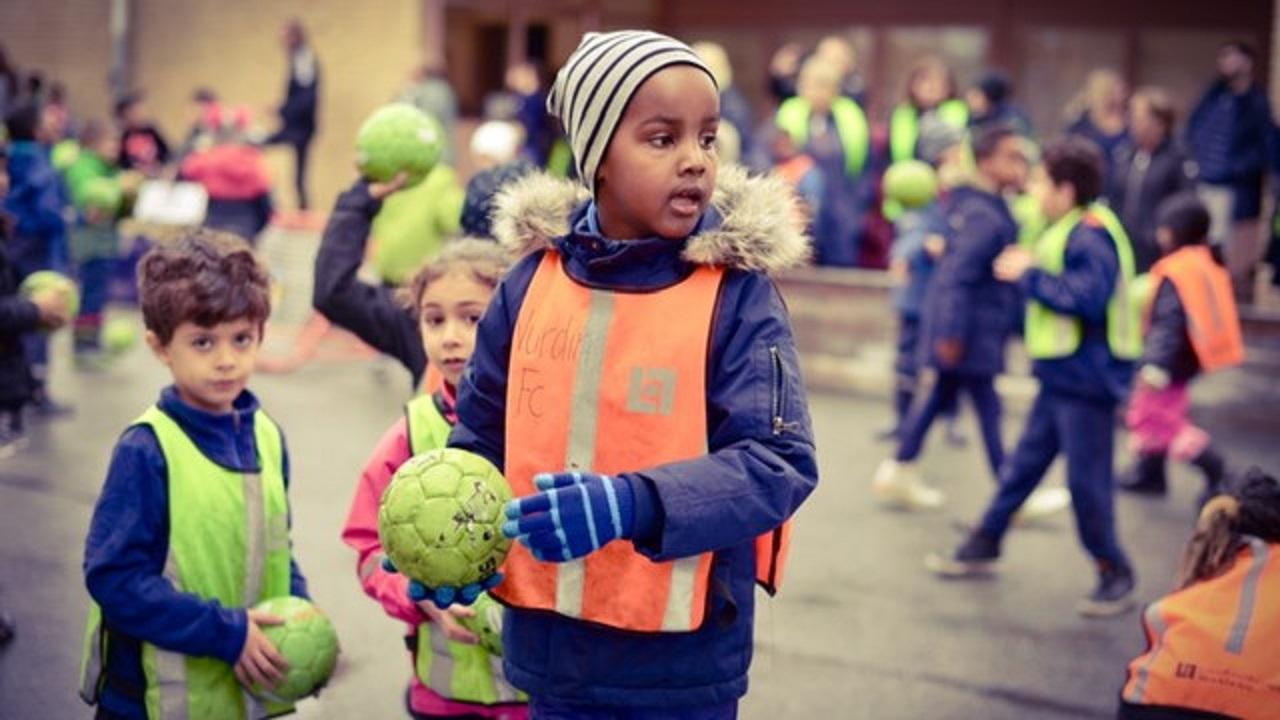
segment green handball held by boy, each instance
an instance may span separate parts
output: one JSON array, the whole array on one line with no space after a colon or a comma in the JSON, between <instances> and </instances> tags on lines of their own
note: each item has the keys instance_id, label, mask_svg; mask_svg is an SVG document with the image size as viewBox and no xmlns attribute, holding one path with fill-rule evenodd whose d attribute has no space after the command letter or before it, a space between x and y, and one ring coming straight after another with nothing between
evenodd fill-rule
<instances>
[{"instance_id":1,"label":"green handball held by boy","mask_svg":"<svg viewBox=\"0 0 1280 720\"><path fill-rule=\"evenodd\" d=\"M445 448L416 455L397 470L382 497L379 510L379 538L392 567L426 589L487 590L505 558L512 542L500 531L505 518L502 510L512 496L509 484L497 469L483 457L464 451ZM477 595L470 595L463 602L472 603Z\"/></svg>"},{"instance_id":2,"label":"green handball held by boy","mask_svg":"<svg viewBox=\"0 0 1280 720\"><path fill-rule=\"evenodd\" d=\"M407 177L407 186L414 186L428 175L440 159L443 152L444 130L434 118L411 105L404 103L392 103L377 110L362 124L356 139L357 165L361 174L371 181L389 182L403 171Z\"/></svg>"},{"instance_id":3,"label":"green handball held by boy","mask_svg":"<svg viewBox=\"0 0 1280 720\"><path fill-rule=\"evenodd\" d=\"M259 697L275 702L291 703L315 693L327 683L335 668L339 651L338 639L331 621L313 604L303 598L285 596L268 599L255 606L255 610L278 616L285 621L279 625L263 625L262 630L288 664L288 671L281 682L270 690L255 686L254 691Z\"/></svg>"}]
</instances>

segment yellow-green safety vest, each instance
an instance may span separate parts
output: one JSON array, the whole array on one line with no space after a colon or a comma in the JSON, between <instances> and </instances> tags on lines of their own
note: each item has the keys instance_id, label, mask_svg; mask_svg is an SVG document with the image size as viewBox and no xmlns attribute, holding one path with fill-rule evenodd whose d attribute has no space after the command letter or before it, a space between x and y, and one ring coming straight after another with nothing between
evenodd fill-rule
<instances>
[{"instance_id":1,"label":"yellow-green safety vest","mask_svg":"<svg viewBox=\"0 0 1280 720\"><path fill-rule=\"evenodd\" d=\"M434 632L431 622L417 625L417 646L414 650L415 673L422 683L445 698L457 701L489 705L526 702L528 697L506 682L501 657L490 654L483 646L456 642L447 638L443 632ZM409 401L405 407L410 450L413 455L445 447L452 428L433 394L423 394Z\"/></svg>"},{"instance_id":2,"label":"yellow-green safety vest","mask_svg":"<svg viewBox=\"0 0 1280 720\"><path fill-rule=\"evenodd\" d=\"M869 126L864 112L857 102L847 97L837 97L832 103L831 114L844 151L846 172L851 178L860 175L865 167L869 152L870 139ZM806 148L809 138L812 107L808 101L800 97L792 97L783 102L777 111L775 123L790 136L798 148Z\"/></svg>"},{"instance_id":3,"label":"yellow-green safety vest","mask_svg":"<svg viewBox=\"0 0 1280 720\"><path fill-rule=\"evenodd\" d=\"M895 108L890 119L890 144L891 158L893 162L915 158L919 133L919 123L920 111L911 103L902 103ZM967 104L962 100L953 98L940 103L936 109L937 118L948 124L962 130L968 126L969 112Z\"/></svg>"},{"instance_id":4,"label":"yellow-green safety vest","mask_svg":"<svg viewBox=\"0 0 1280 720\"><path fill-rule=\"evenodd\" d=\"M1036 243L1033 250L1038 268L1050 274L1059 275L1064 270L1066 249L1070 234L1087 215L1097 219L1112 238L1119 260L1119 271L1107 308L1107 341L1112 354L1117 358L1131 360L1141 357L1142 346L1140 308L1136 306L1131 288L1135 280L1135 263L1129 238L1119 220L1108 207L1095 203L1086 210L1077 207L1053 224ZM1059 313L1032 299L1028 304L1025 331L1028 354L1035 359L1052 359L1068 357L1079 348L1083 335L1083 326L1080 318Z\"/></svg>"},{"instance_id":5,"label":"yellow-green safety vest","mask_svg":"<svg viewBox=\"0 0 1280 720\"><path fill-rule=\"evenodd\" d=\"M134 424L152 428L166 462L169 528L168 551L162 576L179 591L218 601L225 607L251 607L268 598L289 595L291 578L287 499L284 480L282 443L279 428L260 410L253 419L260 473L242 473L222 468L207 457L171 417L153 405ZM232 666L217 658L181 655L142 642L142 666L145 678L144 702L149 720L251 720L293 712L292 705L262 702L248 693L237 681ZM90 704L96 703L106 679L103 664L110 638L99 608L92 603L87 623L81 669L81 696Z\"/></svg>"}]
</instances>

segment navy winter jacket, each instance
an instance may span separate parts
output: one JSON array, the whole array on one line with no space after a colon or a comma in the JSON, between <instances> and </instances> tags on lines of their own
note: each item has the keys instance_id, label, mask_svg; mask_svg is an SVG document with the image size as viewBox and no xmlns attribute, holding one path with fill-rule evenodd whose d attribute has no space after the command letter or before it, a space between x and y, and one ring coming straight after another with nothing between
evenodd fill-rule
<instances>
[{"instance_id":1,"label":"navy winter jacket","mask_svg":"<svg viewBox=\"0 0 1280 720\"><path fill-rule=\"evenodd\" d=\"M125 431L115 447L105 482L94 511L86 543L84 569L87 590L101 609L110 637L104 665L107 678L99 706L120 717L146 719L144 701L134 692L145 687L140 654L142 640L185 655L213 657L233 665L238 658L248 630L246 609L226 606L176 589L163 576L169 536L168 485L166 463L155 434L148 426L132 426ZM211 414L184 403L172 385L163 390L157 403L187 434L207 458L222 467L239 472L259 472L253 414L260 408L256 397L246 389L236 400L232 414ZM296 562L291 561L291 595L308 598L306 582ZM287 448L283 451L286 487L289 469Z\"/></svg>"},{"instance_id":2,"label":"navy winter jacket","mask_svg":"<svg viewBox=\"0 0 1280 720\"><path fill-rule=\"evenodd\" d=\"M1018 295L1015 286L996 280L992 270L993 262L1003 249L1016 242L1018 229L1005 201L1000 196L972 187L958 187L948 197L948 242L946 251L937 264L927 296L922 351L931 366L970 375L994 375L1003 371L1006 342L1016 314ZM937 342L946 340L960 340L964 352L957 367L945 367L936 353Z\"/></svg>"},{"instance_id":3,"label":"navy winter jacket","mask_svg":"<svg viewBox=\"0 0 1280 720\"><path fill-rule=\"evenodd\" d=\"M1021 285L1027 297L1038 301L1059 313L1080 317L1083 322L1083 338L1076 352L1065 358L1034 361L1034 373L1045 389L1082 398L1117 403L1127 395L1133 372L1133 363L1113 356L1106 336L1108 304L1119 272L1119 260L1113 241L1103 228L1080 222L1070 234L1065 252L1063 273L1056 276L1034 267L1024 275Z\"/></svg>"},{"instance_id":4,"label":"navy winter jacket","mask_svg":"<svg viewBox=\"0 0 1280 720\"><path fill-rule=\"evenodd\" d=\"M37 142L19 141L12 144L8 165L11 188L4 200L4 208L15 220L10 256L17 269L20 278L40 269L64 269L67 265L66 225L63 212L65 198L60 179L49 159L47 150Z\"/></svg>"},{"instance_id":5,"label":"navy winter jacket","mask_svg":"<svg viewBox=\"0 0 1280 720\"><path fill-rule=\"evenodd\" d=\"M507 610L504 628L504 670L510 682L532 694L581 705L685 708L731 702L745 693L753 645L755 538L789 518L817 484L817 466L804 389L786 309L772 281L763 272L799 261L805 251L782 181L722 169L714 203L691 238L681 242L652 238L624 242L603 238L588 229L586 200L569 185L534 175L509 192L495 224L500 240L528 253L501 283L479 327L476 348L459 389L458 421L449 445L481 454L502 468L504 459L506 387L513 330L530 282L547 246L558 250L572 279L594 286L636 293L666 287L687 277L697 261L728 267L714 314L707 373L708 455L624 474L642 505L636 516L653 518L633 541L638 551L659 562L714 551L707 622L695 632L649 634L624 632L546 612Z\"/></svg>"},{"instance_id":6,"label":"navy winter jacket","mask_svg":"<svg viewBox=\"0 0 1280 720\"><path fill-rule=\"evenodd\" d=\"M34 386L29 364L23 349L22 335L37 330L39 323L39 309L34 303L18 294L18 284L13 265L9 258L9 233L12 219L0 212L0 411L10 411L19 409L29 400Z\"/></svg>"},{"instance_id":7,"label":"navy winter jacket","mask_svg":"<svg viewBox=\"0 0 1280 720\"><path fill-rule=\"evenodd\" d=\"M1150 326L1144 339L1144 346L1141 364L1159 367L1168 373L1172 384L1185 384L1199 374L1201 367L1188 333L1188 319L1173 282L1166 278L1160 283L1150 313Z\"/></svg>"},{"instance_id":8,"label":"navy winter jacket","mask_svg":"<svg viewBox=\"0 0 1280 720\"><path fill-rule=\"evenodd\" d=\"M1261 188L1269 154L1268 144L1271 140L1271 112L1266 95L1257 84L1239 95L1224 81L1218 80L1209 87L1190 115L1187 130L1188 145L1197 163L1200 180L1207 183L1230 187L1235 193L1233 216L1236 220L1257 218L1261 211Z\"/></svg>"}]
</instances>

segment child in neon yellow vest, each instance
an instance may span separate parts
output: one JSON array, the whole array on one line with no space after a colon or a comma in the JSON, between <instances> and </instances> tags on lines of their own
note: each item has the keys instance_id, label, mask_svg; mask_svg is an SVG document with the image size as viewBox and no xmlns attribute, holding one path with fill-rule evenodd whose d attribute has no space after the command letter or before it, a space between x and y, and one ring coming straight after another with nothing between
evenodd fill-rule
<instances>
[{"instance_id":1,"label":"child in neon yellow vest","mask_svg":"<svg viewBox=\"0 0 1280 720\"><path fill-rule=\"evenodd\" d=\"M494 242L463 238L446 244L441 253L412 276L402 294L406 305L417 318L424 352L443 377L443 386L434 393L420 395L406 404L405 415L386 432L373 452L360 477L342 533L343 541L358 552L357 572L364 592L379 603L388 615L409 625L408 642L414 657L414 672L407 694L408 709L415 718L476 717L521 720L528 716L524 697L504 679L500 661L476 643L478 638L458 622L476 612L457 605L442 611L429 600L413 599L408 578L382 568L383 551L378 534L378 503L397 468L414 455L445 446L454 421L455 390L474 346L476 327L508 263L507 254Z\"/></svg>"},{"instance_id":2,"label":"child in neon yellow vest","mask_svg":"<svg viewBox=\"0 0 1280 720\"><path fill-rule=\"evenodd\" d=\"M307 597L306 582L291 556L286 488L288 468L282 433L245 387L253 371L269 306L267 274L244 242L224 233L199 229L151 251L139 264L141 305L148 344L175 380L119 439L92 520L85 550L85 582L93 601L86 634L80 691L86 702L98 705L98 717L121 718L185 717L250 720L289 711L289 706L263 704L245 690L252 685L274 686L288 666L259 626L280 623L282 619L249 609L266 598L289 595Z\"/></svg>"}]
</instances>

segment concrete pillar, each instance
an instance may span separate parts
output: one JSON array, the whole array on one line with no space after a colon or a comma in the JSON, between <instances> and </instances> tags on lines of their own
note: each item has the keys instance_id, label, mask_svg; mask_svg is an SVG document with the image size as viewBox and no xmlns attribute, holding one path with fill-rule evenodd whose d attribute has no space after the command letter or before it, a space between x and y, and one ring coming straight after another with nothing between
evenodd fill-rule
<instances>
[{"instance_id":1,"label":"concrete pillar","mask_svg":"<svg viewBox=\"0 0 1280 720\"><path fill-rule=\"evenodd\" d=\"M423 0L422 8L423 18L423 39L424 61L427 67L435 69L443 69L446 64L445 31L447 0Z\"/></svg>"}]
</instances>

